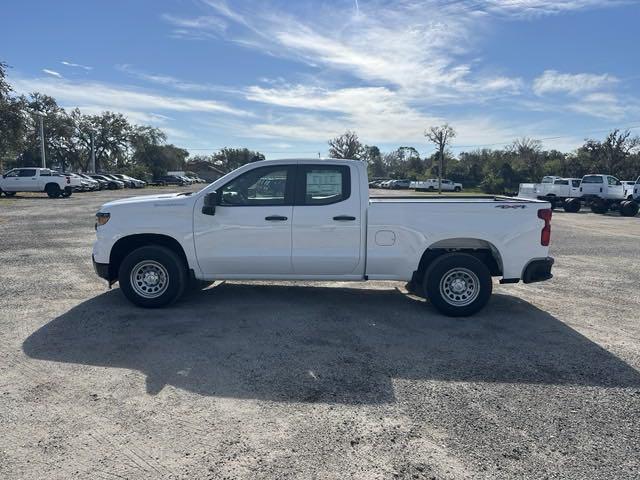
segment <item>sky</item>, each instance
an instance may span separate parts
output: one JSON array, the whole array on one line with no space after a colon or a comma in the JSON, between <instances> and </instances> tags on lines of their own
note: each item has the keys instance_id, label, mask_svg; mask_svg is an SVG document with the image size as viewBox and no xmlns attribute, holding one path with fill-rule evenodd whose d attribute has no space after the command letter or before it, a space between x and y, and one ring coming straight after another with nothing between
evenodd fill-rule
<instances>
[{"instance_id":1,"label":"sky","mask_svg":"<svg viewBox=\"0 0 640 480\"><path fill-rule=\"evenodd\" d=\"M62 106L93 114L106 110L123 112L132 122L156 126L166 131L169 141L196 154L207 154L226 146L256 148L272 158L327 156L327 140L349 129L356 131L364 143L389 151L400 146L413 146L426 155L434 151L423 135L427 127L447 122L458 132L453 144L453 153L484 147L500 148L519 137L541 138L544 147L570 151L589 138L603 138L611 128L632 128L640 134L640 0L345 0L319 1L301 0L112 0L103 2L38 0L5 4L0 32L0 60L10 64L8 78L18 93L41 92L54 96Z\"/></svg>"}]
</instances>

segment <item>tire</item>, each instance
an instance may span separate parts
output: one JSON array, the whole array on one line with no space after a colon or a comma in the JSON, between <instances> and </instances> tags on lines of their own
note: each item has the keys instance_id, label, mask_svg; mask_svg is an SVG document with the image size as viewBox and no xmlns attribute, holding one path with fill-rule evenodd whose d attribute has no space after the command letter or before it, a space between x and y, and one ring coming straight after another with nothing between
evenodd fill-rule
<instances>
[{"instance_id":1,"label":"tire","mask_svg":"<svg viewBox=\"0 0 640 480\"><path fill-rule=\"evenodd\" d=\"M67 198L71 196L73 191L71 187L65 187L65 189L60 192L60 197L65 198Z\"/></svg>"},{"instance_id":2,"label":"tire","mask_svg":"<svg viewBox=\"0 0 640 480\"><path fill-rule=\"evenodd\" d=\"M454 190L456 192L461 192L461 188L459 187L455 187Z\"/></svg>"},{"instance_id":3,"label":"tire","mask_svg":"<svg viewBox=\"0 0 640 480\"><path fill-rule=\"evenodd\" d=\"M455 317L462 317L471 315L482 309L487 303L492 293L492 281L490 272L486 265L476 257L469 254L459 253L449 253L441 256L434 260L425 273L423 289L427 297L437 310L448 316ZM463 290L456 293L454 281Z\"/></svg>"},{"instance_id":4,"label":"tire","mask_svg":"<svg viewBox=\"0 0 640 480\"><path fill-rule=\"evenodd\" d=\"M640 210L640 206L637 202L633 201L626 201L621 203L620 208L620 212L621 216L628 217L633 217L637 215L639 210Z\"/></svg>"},{"instance_id":5,"label":"tire","mask_svg":"<svg viewBox=\"0 0 640 480\"><path fill-rule=\"evenodd\" d=\"M594 200L591 204L591 210L593 213L600 214L605 214L609 209L608 205L602 200L598 199Z\"/></svg>"},{"instance_id":6,"label":"tire","mask_svg":"<svg viewBox=\"0 0 640 480\"><path fill-rule=\"evenodd\" d=\"M6 197L12 197L16 195L16 192L12 192L4 191L3 192Z\"/></svg>"},{"instance_id":7,"label":"tire","mask_svg":"<svg viewBox=\"0 0 640 480\"><path fill-rule=\"evenodd\" d=\"M45 186L45 191L49 198L57 198L60 196L62 192L58 184L52 183L50 183Z\"/></svg>"},{"instance_id":8,"label":"tire","mask_svg":"<svg viewBox=\"0 0 640 480\"><path fill-rule=\"evenodd\" d=\"M433 186L429 186L428 189L428 191L435 191L435 188Z\"/></svg>"},{"instance_id":9,"label":"tire","mask_svg":"<svg viewBox=\"0 0 640 480\"><path fill-rule=\"evenodd\" d=\"M581 207L581 203L579 199L574 198L572 199L567 199L564 203L564 208L565 212L570 213L576 213L580 211Z\"/></svg>"},{"instance_id":10,"label":"tire","mask_svg":"<svg viewBox=\"0 0 640 480\"><path fill-rule=\"evenodd\" d=\"M146 308L158 308L172 304L181 297L188 282L186 266L181 258L175 252L165 247L153 245L139 248L127 255L120 265L118 277L121 290L127 299L138 306ZM143 273L147 274L150 278L145 282Z\"/></svg>"},{"instance_id":11,"label":"tire","mask_svg":"<svg viewBox=\"0 0 640 480\"><path fill-rule=\"evenodd\" d=\"M109 183L108 185L108 189L111 190L116 190L117 188L117 184L113 183Z\"/></svg>"},{"instance_id":12,"label":"tire","mask_svg":"<svg viewBox=\"0 0 640 480\"><path fill-rule=\"evenodd\" d=\"M550 204L550 206L551 210L555 210L557 207L557 203L558 203L557 199L553 198L548 198L547 200Z\"/></svg>"}]
</instances>

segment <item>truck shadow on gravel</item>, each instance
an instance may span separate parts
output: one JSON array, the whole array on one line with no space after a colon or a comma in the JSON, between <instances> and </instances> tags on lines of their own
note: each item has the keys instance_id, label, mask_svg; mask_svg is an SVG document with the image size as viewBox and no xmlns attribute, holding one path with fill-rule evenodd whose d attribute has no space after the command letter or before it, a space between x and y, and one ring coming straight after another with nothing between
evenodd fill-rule
<instances>
[{"instance_id":1,"label":"truck shadow on gravel","mask_svg":"<svg viewBox=\"0 0 640 480\"><path fill-rule=\"evenodd\" d=\"M147 375L147 392L154 395L168 385L204 395L291 402L382 403L395 401L393 379L404 379L625 387L640 387L640 372L547 313L516 297L496 294L485 311L468 319L452 319L440 315L423 301L394 290L380 290L227 283L193 295L170 309L146 310L132 307L116 289L80 304L33 333L23 344L24 353L34 359L139 370Z\"/></svg>"}]
</instances>

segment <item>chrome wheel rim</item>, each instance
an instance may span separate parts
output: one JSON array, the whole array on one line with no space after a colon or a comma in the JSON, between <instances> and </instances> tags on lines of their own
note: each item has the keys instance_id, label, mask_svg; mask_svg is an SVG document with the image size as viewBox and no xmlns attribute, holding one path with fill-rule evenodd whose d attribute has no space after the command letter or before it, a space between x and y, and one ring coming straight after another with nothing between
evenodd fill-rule
<instances>
[{"instance_id":1,"label":"chrome wheel rim","mask_svg":"<svg viewBox=\"0 0 640 480\"><path fill-rule=\"evenodd\" d=\"M163 265L155 261L149 260L144 260L135 265L130 274L130 283L134 291L140 296L144 298L156 298L160 296L167 290L169 282L169 276L167 271Z\"/></svg>"},{"instance_id":2,"label":"chrome wheel rim","mask_svg":"<svg viewBox=\"0 0 640 480\"><path fill-rule=\"evenodd\" d=\"M463 307L469 305L476 300L480 292L480 287L479 280L476 274L468 269L459 267L449 270L442 278L440 282L440 293L443 299L449 304L456 307Z\"/></svg>"}]
</instances>

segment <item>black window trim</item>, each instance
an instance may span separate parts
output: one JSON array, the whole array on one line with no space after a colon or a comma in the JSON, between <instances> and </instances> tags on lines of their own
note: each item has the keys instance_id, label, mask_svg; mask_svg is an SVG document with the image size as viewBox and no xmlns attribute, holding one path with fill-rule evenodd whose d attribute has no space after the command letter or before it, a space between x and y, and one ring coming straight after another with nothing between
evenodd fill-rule
<instances>
[{"instance_id":1,"label":"black window trim","mask_svg":"<svg viewBox=\"0 0 640 480\"><path fill-rule=\"evenodd\" d=\"M279 165L269 165L257 167L246 171L234 177L220 187L216 188L217 205L221 207L267 207L290 206L294 206L295 186L295 182L297 166L294 164L283 164ZM287 177L285 187L284 203L270 204L256 204L238 205L222 204L221 202L223 189L242 176L263 169L275 170L274 169L287 169Z\"/></svg>"},{"instance_id":2,"label":"black window trim","mask_svg":"<svg viewBox=\"0 0 640 480\"><path fill-rule=\"evenodd\" d=\"M306 164L298 164L296 177L295 200L294 206L319 207L331 205L343 202L349 199L351 195L351 169L349 165L345 165L328 163L322 163ZM335 169L342 172L342 191L343 195L341 199L327 203L321 203L315 204L306 203L306 174L309 170L320 169Z\"/></svg>"}]
</instances>

